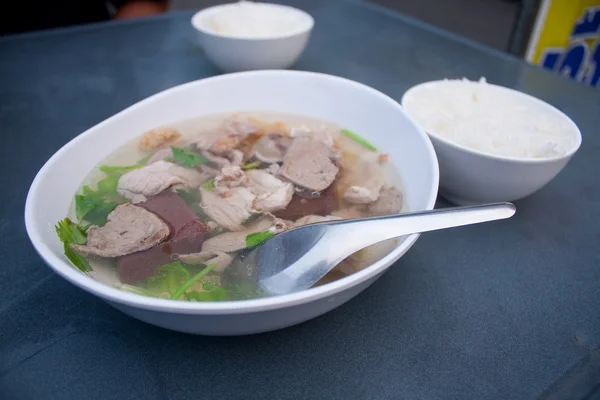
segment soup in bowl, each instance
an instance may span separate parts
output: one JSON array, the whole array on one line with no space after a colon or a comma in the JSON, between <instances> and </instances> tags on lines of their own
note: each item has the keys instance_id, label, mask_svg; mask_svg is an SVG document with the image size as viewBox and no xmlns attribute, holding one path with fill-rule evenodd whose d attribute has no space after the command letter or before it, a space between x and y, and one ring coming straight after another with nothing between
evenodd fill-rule
<instances>
[{"instance_id":1,"label":"soup in bowl","mask_svg":"<svg viewBox=\"0 0 600 400\"><path fill-rule=\"evenodd\" d=\"M60 275L130 315L155 325L186 332L217 335L255 333L281 328L321 315L361 292L414 244L417 235L377 244L346 259L314 287L306 291L283 296L257 298L248 288L252 286L252 265L243 263L247 253L280 232L310 223L329 220L382 215L433 208L437 193L438 167L432 144L395 101L367 86L341 78L305 72L265 71L225 75L188 83L150 97L83 133L59 150L38 173L27 196L26 223L31 240L43 259ZM247 268L249 274L240 274L239 264Z\"/></svg>"}]
</instances>

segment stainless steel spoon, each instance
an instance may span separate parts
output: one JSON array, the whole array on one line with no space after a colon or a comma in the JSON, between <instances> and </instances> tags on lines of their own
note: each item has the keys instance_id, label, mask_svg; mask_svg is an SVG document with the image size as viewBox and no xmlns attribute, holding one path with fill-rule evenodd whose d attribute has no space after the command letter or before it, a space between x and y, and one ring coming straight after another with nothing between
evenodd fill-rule
<instances>
[{"instance_id":1,"label":"stainless steel spoon","mask_svg":"<svg viewBox=\"0 0 600 400\"><path fill-rule=\"evenodd\" d=\"M280 295L305 290L311 287L343 260L354 253L371 245L390 239L408 235L508 218L515 214L515 206L510 203L497 203L486 205L461 207L359 219L321 222L300 227L278 234L248 254L242 262L238 262L238 269L243 263L243 269L256 279L259 286L269 295Z\"/></svg>"}]
</instances>

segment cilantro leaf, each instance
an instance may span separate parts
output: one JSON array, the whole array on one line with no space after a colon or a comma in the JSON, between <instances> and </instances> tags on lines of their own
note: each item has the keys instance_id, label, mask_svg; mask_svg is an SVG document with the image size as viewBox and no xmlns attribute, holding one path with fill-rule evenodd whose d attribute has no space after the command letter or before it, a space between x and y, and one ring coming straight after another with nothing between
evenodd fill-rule
<instances>
[{"instance_id":1,"label":"cilantro leaf","mask_svg":"<svg viewBox=\"0 0 600 400\"><path fill-rule=\"evenodd\" d=\"M108 175L116 175L121 176L127 172L131 171L132 170L141 168L141 165L137 164L133 165L127 166L111 166L103 165L99 166L99 170L103 172Z\"/></svg>"},{"instance_id":2,"label":"cilantro leaf","mask_svg":"<svg viewBox=\"0 0 600 400\"><path fill-rule=\"evenodd\" d=\"M118 205L123 203L123 200L118 202L104 202L99 204L93 211L89 213L85 216L85 220L89 222L91 225L102 226L106 224L108 215L115 209Z\"/></svg>"},{"instance_id":3,"label":"cilantro leaf","mask_svg":"<svg viewBox=\"0 0 600 400\"><path fill-rule=\"evenodd\" d=\"M109 194L116 193L118 183L120 176L121 175L109 175L98 182L98 192Z\"/></svg>"},{"instance_id":4,"label":"cilantro leaf","mask_svg":"<svg viewBox=\"0 0 600 400\"><path fill-rule=\"evenodd\" d=\"M59 238L63 244L65 256L69 259L69 261L81 271L86 273L92 270L92 268L87 259L75 252L70 246L72 244L85 244L87 241L87 237L82 228L72 222L68 217L56 223L55 229Z\"/></svg>"},{"instance_id":5,"label":"cilantro leaf","mask_svg":"<svg viewBox=\"0 0 600 400\"><path fill-rule=\"evenodd\" d=\"M190 279L190 273L181 261L177 260L163 265L157 268L157 274L147 281L148 286L154 287L157 292L171 294L175 292L180 287L182 283Z\"/></svg>"},{"instance_id":6,"label":"cilantro leaf","mask_svg":"<svg viewBox=\"0 0 600 400\"><path fill-rule=\"evenodd\" d=\"M81 220L90 212L96 207L97 203L96 198L92 196L80 194L81 195L75 195L75 209L76 217Z\"/></svg>"},{"instance_id":7,"label":"cilantro leaf","mask_svg":"<svg viewBox=\"0 0 600 400\"><path fill-rule=\"evenodd\" d=\"M106 198L117 198L116 193L106 193L99 191L91 191L85 190L82 192L87 194L75 195L75 212L78 219L87 221L93 225L101 226L106 223L108 214L113 211L115 207L124 202L121 200L106 200Z\"/></svg>"},{"instance_id":8,"label":"cilantro leaf","mask_svg":"<svg viewBox=\"0 0 600 400\"><path fill-rule=\"evenodd\" d=\"M191 278L189 272L182 263L182 262L178 260L161 266L156 270L161 271L177 275L177 274L183 276L186 280Z\"/></svg>"},{"instance_id":9,"label":"cilantro leaf","mask_svg":"<svg viewBox=\"0 0 600 400\"><path fill-rule=\"evenodd\" d=\"M85 233L78 225L74 223L68 218L64 218L63 220L59 221L55 227L56 232L60 240L64 243L85 244L87 241L87 237Z\"/></svg>"},{"instance_id":10,"label":"cilantro leaf","mask_svg":"<svg viewBox=\"0 0 600 400\"><path fill-rule=\"evenodd\" d=\"M206 181L201 187L209 191L213 191L214 189L214 179L209 179L211 180Z\"/></svg>"},{"instance_id":11,"label":"cilantro leaf","mask_svg":"<svg viewBox=\"0 0 600 400\"><path fill-rule=\"evenodd\" d=\"M252 233L247 235L246 238L246 248L250 249L255 247L261 244L269 239L274 236L274 233L268 230L265 230L267 231Z\"/></svg>"},{"instance_id":12,"label":"cilantro leaf","mask_svg":"<svg viewBox=\"0 0 600 400\"><path fill-rule=\"evenodd\" d=\"M81 271L85 273L92 271L92 268L88 260L73 250L68 243L64 243L64 253L71 263L75 266Z\"/></svg>"},{"instance_id":13,"label":"cilantro leaf","mask_svg":"<svg viewBox=\"0 0 600 400\"><path fill-rule=\"evenodd\" d=\"M243 170L247 170L254 169L260 167L261 163L259 160L252 162L244 164L241 168Z\"/></svg>"},{"instance_id":14,"label":"cilantro leaf","mask_svg":"<svg viewBox=\"0 0 600 400\"><path fill-rule=\"evenodd\" d=\"M208 264L204 269L194 276L186 281L181 287L170 296L170 299L175 300L179 299L193 284L201 279L209 273L213 269L216 267L216 264Z\"/></svg>"},{"instance_id":15,"label":"cilantro leaf","mask_svg":"<svg viewBox=\"0 0 600 400\"><path fill-rule=\"evenodd\" d=\"M341 133L372 151L377 151L376 147L370 143L368 141L357 134L347 129L343 129L342 128Z\"/></svg>"},{"instance_id":16,"label":"cilantro leaf","mask_svg":"<svg viewBox=\"0 0 600 400\"><path fill-rule=\"evenodd\" d=\"M108 176L99 181L97 185L97 191L86 185L82 188L81 193L75 196L75 212L78 219L87 221L94 225L102 226L106 223L108 214L113 211L116 206L126 201L118 194L117 189L118 182L121 176L127 172L142 167L138 165L128 166L109 166L103 165L98 168Z\"/></svg>"},{"instance_id":17,"label":"cilantro leaf","mask_svg":"<svg viewBox=\"0 0 600 400\"><path fill-rule=\"evenodd\" d=\"M187 148L171 147L173 153L173 157L169 158L168 160L176 163L186 168L194 168L207 162L207 159L201 155L192 151Z\"/></svg>"},{"instance_id":18,"label":"cilantro leaf","mask_svg":"<svg viewBox=\"0 0 600 400\"><path fill-rule=\"evenodd\" d=\"M191 291L183 293L186 300L207 301L209 302L214 301L221 301L225 300L230 291L220 287L216 287L208 291Z\"/></svg>"}]
</instances>

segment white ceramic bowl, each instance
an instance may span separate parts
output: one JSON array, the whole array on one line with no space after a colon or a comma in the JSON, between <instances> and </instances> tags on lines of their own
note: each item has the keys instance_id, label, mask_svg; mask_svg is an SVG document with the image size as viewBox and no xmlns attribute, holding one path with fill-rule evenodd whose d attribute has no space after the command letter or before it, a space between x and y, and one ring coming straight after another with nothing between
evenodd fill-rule
<instances>
[{"instance_id":1,"label":"white ceramic bowl","mask_svg":"<svg viewBox=\"0 0 600 400\"><path fill-rule=\"evenodd\" d=\"M235 335L262 332L290 326L318 316L344 303L366 288L413 245L418 236L413 235L398 243L390 254L357 273L326 285L290 295L252 300L215 303L186 302L144 297L110 287L76 270L63 255L63 250L52 226L66 216L74 194L87 174L107 156L148 129L203 115L258 110L268 110L309 116L334 122L360 133L382 150L389 153L391 161L402 174L404 197L410 211L432 209L436 200L438 183L438 165L433 147L426 135L407 117L398 103L370 87L338 77L307 72L285 71L257 71L224 75L183 84L152 96L132 106L91 128L68 143L50 158L35 177L28 194L25 211L25 221L28 234L35 248L48 265L68 281L101 298L125 313L148 323L178 331L209 335Z\"/></svg>"},{"instance_id":2,"label":"white ceramic bowl","mask_svg":"<svg viewBox=\"0 0 600 400\"><path fill-rule=\"evenodd\" d=\"M493 202L514 201L527 197L545 186L562 170L581 145L581 134L575 123L561 111L537 98L515 90L491 84L486 84L511 94L519 102L528 102L535 106L555 115L566 122L572 129L575 141L572 148L563 155L547 158L534 158L526 159L494 155L471 149L452 142L431 131L427 131L436 151L440 168L440 195L458 205L469 205ZM401 100L401 104L409 114L407 103L416 92L428 85L434 85L444 81L432 81L417 85L406 91Z\"/></svg>"},{"instance_id":3,"label":"white ceramic bowl","mask_svg":"<svg viewBox=\"0 0 600 400\"><path fill-rule=\"evenodd\" d=\"M292 7L273 4L269 4L270 7L283 9L287 12L296 13L301 22L298 28L285 34L271 36L263 38L250 38L216 33L209 28L209 21L214 14L222 11L228 7L236 6L234 4L225 4L204 9L198 12L192 17L191 22L194 29L197 43L204 51L210 60L224 72L233 72L264 69L285 69L291 67L297 60L303 52L308 42L315 21L308 13Z\"/></svg>"}]
</instances>

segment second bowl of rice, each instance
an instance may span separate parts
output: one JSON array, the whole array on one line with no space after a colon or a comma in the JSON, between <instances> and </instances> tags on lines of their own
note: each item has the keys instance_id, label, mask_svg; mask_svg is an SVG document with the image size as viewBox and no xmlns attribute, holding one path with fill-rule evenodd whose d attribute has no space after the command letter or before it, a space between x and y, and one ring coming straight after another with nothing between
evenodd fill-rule
<instances>
[{"instance_id":1,"label":"second bowl of rice","mask_svg":"<svg viewBox=\"0 0 600 400\"><path fill-rule=\"evenodd\" d=\"M581 134L575 123L565 114L549 104L524 93L500 86L489 84L483 78L479 81L459 80L443 80L426 82L410 88L403 96L401 102L408 114L426 131L434 145L440 164L440 194L455 204L464 205L503 201L515 201L531 195L549 183L566 165L581 145Z\"/></svg>"}]
</instances>

